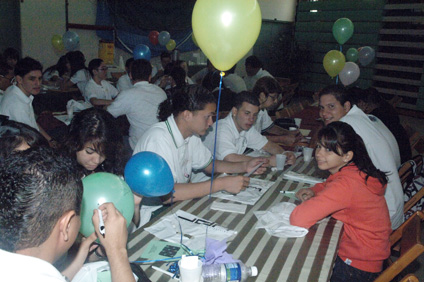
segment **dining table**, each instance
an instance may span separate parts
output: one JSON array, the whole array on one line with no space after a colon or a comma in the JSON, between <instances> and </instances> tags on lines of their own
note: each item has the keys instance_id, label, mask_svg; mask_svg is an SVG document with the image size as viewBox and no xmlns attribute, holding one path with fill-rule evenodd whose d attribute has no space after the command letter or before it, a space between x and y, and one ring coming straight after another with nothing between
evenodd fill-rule
<instances>
[{"instance_id":1,"label":"dining table","mask_svg":"<svg viewBox=\"0 0 424 282\"><path fill-rule=\"evenodd\" d=\"M267 169L266 173L252 177L274 182L271 186L254 205L248 205L244 214L210 209L214 201L228 203L232 201L207 196L197 199L187 200L175 203L148 223L145 227L155 225L163 216L171 215L181 210L202 218L212 223L237 232L227 240L227 252L248 266L256 266L259 270L257 277L251 277L246 281L259 281L263 282L282 281L329 281L336 256L343 227L343 223L330 217L324 219L310 228L308 233L304 237L288 238L272 236L263 228L256 229L257 219L254 213L258 211L268 211L273 205L283 202L301 204L294 196L288 196L280 191L295 191L299 189L312 186L311 184L300 180L289 180L284 175L289 172L294 172L304 175L325 178L328 174L318 169L315 159L305 163L301 155L292 166L286 166L284 170ZM138 261L143 260L143 253L150 241L159 239L141 227L129 236L127 247L130 261ZM153 269L151 264L164 270L168 267L166 262L157 261L152 263L142 263L141 266L151 281L173 281L168 275Z\"/></svg>"}]
</instances>

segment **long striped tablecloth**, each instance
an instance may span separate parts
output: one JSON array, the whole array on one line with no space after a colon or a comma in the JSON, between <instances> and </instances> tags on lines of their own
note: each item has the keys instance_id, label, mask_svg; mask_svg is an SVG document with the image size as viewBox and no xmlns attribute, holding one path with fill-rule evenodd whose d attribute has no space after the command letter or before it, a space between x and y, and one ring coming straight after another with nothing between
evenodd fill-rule
<instances>
[{"instance_id":1,"label":"long striped tablecloth","mask_svg":"<svg viewBox=\"0 0 424 282\"><path fill-rule=\"evenodd\" d=\"M200 199L184 201L176 204L156 218L149 225L155 223L161 216L169 214L178 210L183 210L192 214L214 222L229 229L237 231L237 235L228 243L227 252L243 262L249 266L256 266L259 271L258 277L252 277L248 281L329 281L330 275L337 252L342 229L342 223L333 219L326 219L321 223L315 225L309 229L309 233L304 238L280 238L268 235L265 229L254 229L257 219L254 212L259 210L263 211L275 204L283 201L294 202L291 198L285 197L280 190L294 190L301 187L309 187L310 185L300 182L290 181L282 178L283 173L290 170L300 173L316 176L320 173L317 168L314 160L308 163L303 162L303 158L298 158L295 164L283 171L270 172L257 177L276 182L254 206L248 206L245 214L238 214L211 210L210 206L213 201L226 201L221 199L205 197ZM148 243L157 238L148 232L141 229L130 235L128 245L129 257L132 262L139 259ZM152 269L149 265L141 265L152 281L170 281L170 277ZM156 266L162 263L155 263Z\"/></svg>"}]
</instances>

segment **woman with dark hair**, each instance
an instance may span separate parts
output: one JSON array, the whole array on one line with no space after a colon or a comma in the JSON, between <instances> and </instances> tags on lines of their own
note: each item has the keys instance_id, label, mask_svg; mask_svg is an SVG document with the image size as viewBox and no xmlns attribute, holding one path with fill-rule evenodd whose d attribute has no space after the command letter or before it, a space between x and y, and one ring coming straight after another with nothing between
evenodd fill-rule
<instances>
[{"instance_id":1,"label":"woman with dark hair","mask_svg":"<svg viewBox=\"0 0 424 282\"><path fill-rule=\"evenodd\" d=\"M0 159L3 159L10 155L14 151L22 151L32 147L43 146L48 146L46 139L37 131L31 127L25 124L18 122L10 120L3 116L0 116Z\"/></svg>"},{"instance_id":2,"label":"woman with dark hair","mask_svg":"<svg viewBox=\"0 0 424 282\"><path fill-rule=\"evenodd\" d=\"M377 169L373 164L368 154L363 141L355 132L351 126L343 122L334 122L321 129L318 135L318 143L315 154L319 169L328 171L332 174L324 183L320 183L311 188L305 188L298 191L295 195L304 202L294 209L290 217L290 221L292 225L308 228L314 225L317 221L330 215L344 223L344 229L340 243L337 259L332 274L331 281L373 281L382 269L383 262L390 254L389 238L391 231L390 216L384 196L385 189L388 181L385 173Z\"/></svg>"},{"instance_id":3,"label":"woman with dark hair","mask_svg":"<svg viewBox=\"0 0 424 282\"><path fill-rule=\"evenodd\" d=\"M91 77L89 72L85 65L86 60L84 54L80 51L74 51L66 53L66 55L71 67L70 79L65 82L65 88L71 87L77 85L78 89L80 90L81 94L84 94L85 87L87 83Z\"/></svg>"},{"instance_id":4,"label":"woman with dark hair","mask_svg":"<svg viewBox=\"0 0 424 282\"><path fill-rule=\"evenodd\" d=\"M54 65L46 69L43 73L43 80L46 81L50 81L54 82L60 79L63 81L65 78L68 79L70 78L70 74L71 68L69 61L66 55L60 57L56 65Z\"/></svg>"},{"instance_id":5,"label":"woman with dark hair","mask_svg":"<svg viewBox=\"0 0 424 282\"><path fill-rule=\"evenodd\" d=\"M144 151L154 152L163 157L170 167L173 175L175 184L174 188L173 201L178 201L202 197L211 193L223 190L236 194L249 185L249 178L245 176L229 176L217 178L213 181L213 187L210 180L198 183L191 183L192 170L202 170L211 174L213 165L211 152L203 144L199 136L204 135L213 122L212 118L215 114L216 108L216 102L214 96L203 87L196 85L189 85L173 93L171 97L160 104L158 118L161 122L154 125L144 133L135 147L134 154ZM215 172L238 173L252 171L255 166L262 162L268 163L263 157L248 161L238 162L215 161ZM138 217L136 213L134 222L138 225ZM262 173L265 169L259 168L258 173Z\"/></svg>"},{"instance_id":6,"label":"woman with dark hair","mask_svg":"<svg viewBox=\"0 0 424 282\"><path fill-rule=\"evenodd\" d=\"M76 158L83 169L86 175L100 171L113 173L122 176L125 164L123 158L123 148L122 137L119 130L116 125L116 121L112 115L106 111L101 109L91 108L80 112L75 115L69 127L69 131L64 146L65 151L71 156Z\"/></svg>"},{"instance_id":7,"label":"woman with dark hair","mask_svg":"<svg viewBox=\"0 0 424 282\"><path fill-rule=\"evenodd\" d=\"M319 101L320 115L325 125L329 124L336 121L342 121L348 123L363 140L369 155L374 165L379 169L388 173L389 179L385 195L389 210L392 223L393 230L399 227L403 220L403 190L400 181L397 169L400 164L400 159L399 150L395 138L379 119L372 116L368 116L359 108L351 103L351 99L345 89L339 86L328 86L320 91L319 96Z\"/></svg>"}]
</instances>

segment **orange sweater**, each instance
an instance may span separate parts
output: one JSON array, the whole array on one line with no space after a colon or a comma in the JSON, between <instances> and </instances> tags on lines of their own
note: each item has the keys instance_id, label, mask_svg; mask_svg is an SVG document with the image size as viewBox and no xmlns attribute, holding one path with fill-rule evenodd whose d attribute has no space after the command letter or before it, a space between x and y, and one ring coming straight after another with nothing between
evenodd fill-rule
<instances>
[{"instance_id":1,"label":"orange sweater","mask_svg":"<svg viewBox=\"0 0 424 282\"><path fill-rule=\"evenodd\" d=\"M365 174L361 173L355 165L349 165L328 178L326 182L315 185L312 189L316 196L304 202L295 208L290 217L291 224L297 226L308 228L324 217L330 215L344 223L344 229L340 243L338 255L341 259L354 267L367 272L381 272L383 262L390 254L389 236L391 232L391 224L388 210L384 195L385 187L375 178L369 177L365 184Z\"/></svg>"}]
</instances>

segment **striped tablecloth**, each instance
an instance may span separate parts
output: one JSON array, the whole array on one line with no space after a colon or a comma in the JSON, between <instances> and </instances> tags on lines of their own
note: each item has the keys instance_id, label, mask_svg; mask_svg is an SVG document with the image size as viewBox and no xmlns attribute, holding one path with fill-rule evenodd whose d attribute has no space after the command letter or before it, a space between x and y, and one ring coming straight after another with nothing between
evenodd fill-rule
<instances>
[{"instance_id":1,"label":"striped tablecloth","mask_svg":"<svg viewBox=\"0 0 424 282\"><path fill-rule=\"evenodd\" d=\"M186 211L192 214L214 222L229 229L237 231L237 235L229 242L227 252L233 255L233 257L240 260L249 266L256 266L259 271L258 276L249 279L248 281L261 281L265 282L276 281L325 281L329 279L337 251L342 228L342 223L333 219L326 219L321 223L310 228L308 234L302 238L279 238L268 235L265 229L254 229L257 220L254 211L266 210L271 206L282 201L294 202L294 200L283 195L280 190L293 190L308 185L304 183L289 181L282 178L283 171L275 171L258 177L276 182L265 195L253 206L248 206L245 215L211 210L210 206L213 201L223 201L216 198L205 197L195 200L189 200L178 203L163 213L168 214L179 209ZM135 261L139 258L148 242L156 238L148 232L141 229L130 235L128 246L130 260ZM299 173L322 177L316 167L315 160L305 164L302 158L298 158L295 165L284 171L292 170ZM148 265L142 265L143 268L152 281L169 281L170 277L154 270ZM161 265L159 262L154 265Z\"/></svg>"}]
</instances>

